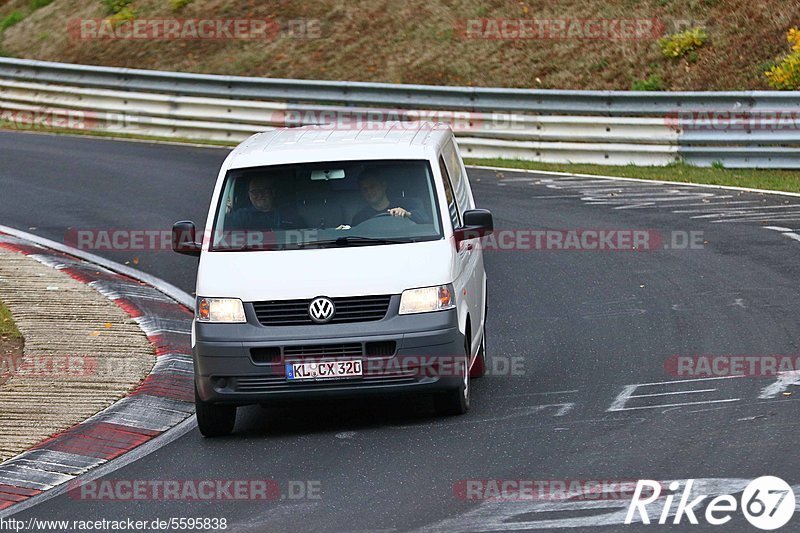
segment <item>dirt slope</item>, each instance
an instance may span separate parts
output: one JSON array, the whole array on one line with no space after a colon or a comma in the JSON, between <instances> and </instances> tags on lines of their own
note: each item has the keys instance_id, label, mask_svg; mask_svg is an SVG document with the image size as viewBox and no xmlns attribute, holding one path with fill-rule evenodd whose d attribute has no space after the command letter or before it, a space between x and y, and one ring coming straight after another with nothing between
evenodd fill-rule
<instances>
[{"instance_id":1,"label":"dirt slope","mask_svg":"<svg viewBox=\"0 0 800 533\"><path fill-rule=\"evenodd\" d=\"M115 40L80 39L68 31L71 20L107 18L109 12L100 0L55 0L43 7L31 8L47 0L0 0L0 20L17 10L25 17L0 34L0 49L4 55L35 59L195 72L293 78L353 80L402 83L582 89L630 89L634 81L655 75L662 79L662 89L685 90L768 89L762 71L767 63L789 50L784 33L800 21L800 0L564 0L560 1L462 0L283 0L273 1L191 0L182 8L174 9L175 0L134 0L129 8L136 19L273 19L285 29L295 20L295 28L306 26L310 39L280 35L264 40ZM661 34L697 25L705 26L710 38L692 60L663 58L653 34L642 38L587 38L587 26L574 21L590 19L621 22L636 19L652 20ZM487 40L474 24L487 25L486 19L525 20L540 24L571 24L569 32L554 30L543 38L529 39L505 38ZM466 39L464 27L473 28ZM488 36L498 36L489 26ZM601 35L613 35L613 28Z\"/></svg>"}]
</instances>

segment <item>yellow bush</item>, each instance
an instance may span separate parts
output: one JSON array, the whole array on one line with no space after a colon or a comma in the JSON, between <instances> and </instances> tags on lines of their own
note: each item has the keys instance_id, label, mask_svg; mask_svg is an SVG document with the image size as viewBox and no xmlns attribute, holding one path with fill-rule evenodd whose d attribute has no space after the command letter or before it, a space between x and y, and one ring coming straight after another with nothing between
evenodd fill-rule
<instances>
[{"instance_id":1,"label":"yellow bush","mask_svg":"<svg viewBox=\"0 0 800 533\"><path fill-rule=\"evenodd\" d=\"M789 30L787 34L787 39L792 45L792 50L796 52L800 52L800 30L796 27Z\"/></svg>"},{"instance_id":2,"label":"yellow bush","mask_svg":"<svg viewBox=\"0 0 800 533\"><path fill-rule=\"evenodd\" d=\"M135 20L135 14L134 10L130 7L126 6L108 18L111 22L112 26L117 27L122 24L127 22L131 22Z\"/></svg>"},{"instance_id":3,"label":"yellow bush","mask_svg":"<svg viewBox=\"0 0 800 533\"><path fill-rule=\"evenodd\" d=\"M785 56L779 64L774 66L765 73L769 85L773 88L779 90L797 90L800 86L800 31L797 27L790 29L787 33L787 39L791 46L792 52Z\"/></svg>"},{"instance_id":4,"label":"yellow bush","mask_svg":"<svg viewBox=\"0 0 800 533\"><path fill-rule=\"evenodd\" d=\"M662 38L658 42L664 56L670 58L679 58L696 49L703 45L708 39L708 33L702 28L693 28L688 30Z\"/></svg>"}]
</instances>

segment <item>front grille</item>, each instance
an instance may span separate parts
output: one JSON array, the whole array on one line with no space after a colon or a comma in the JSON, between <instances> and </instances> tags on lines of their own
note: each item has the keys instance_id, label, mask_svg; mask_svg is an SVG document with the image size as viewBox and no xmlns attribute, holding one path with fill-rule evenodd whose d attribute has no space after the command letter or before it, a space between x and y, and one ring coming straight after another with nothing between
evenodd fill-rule
<instances>
[{"instance_id":1,"label":"front grille","mask_svg":"<svg viewBox=\"0 0 800 533\"><path fill-rule=\"evenodd\" d=\"M292 383L286 381L284 376L238 376L231 378L233 391L239 393L258 393L274 391L299 390L305 390L321 388L331 388L352 386L356 385L360 387L372 385L386 385L412 383L418 381L420 377L411 372L394 372L375 375L366 375L360 378L337 380L305 381Z\"/></svg>"},{"instance_id":2,"label":"front grille","mask_svg":"<svg viewBox=\"0 0 800 533\"><path fill-rule=\"evenodd\" d=\"M328 324L374 321L380 320L386 316L391 299L391 295L381 295L379 296L366 296L331 298L335 306L335 314ZM311 325L316 324L309 318L308 309L311 299L304 299L300 300L292 300L257 302L252 303L259 322L265 326L280 326Z\"/></svg>"},{"instance_id":3,"label":"front grille","mask_svg":"<svg viewBox=\"0 0 800 533\"><path fill-rule=\"evenodd\" d=\"M382 356L393 356L396 350L396 341L379 341L377 342L369 342L365 343L365 351L367 356L375 357Z\"/></svg>"},{"instance_id":4,"label":"front grille","mask_svg":"<svg viewBox=\"0 0 800 533\"><path fill-rule=\"evenodd\" d=\"M281 351L280 347L262 347L260 348L251 348L250 351L252 360L256 363L262 364L273 363L279 363L281 360Z\"/></svg>"},{"instance_id":5,"label":"front grille","mask_svg":"<svg viewBox=\"0 0 800 533\"><path fill-rule=\"evenodd\" d=\"M363 345L360 343L349 343L347 344L325 345L313 345L285 346L283 352L284 358L307 357L311 358L324 357L357 357L363 355Z\"/></svg>"},{"instance_id":6,"label":"front grille","mask_svg":"<svg viewBox=\"0 0 800 533\"><path fill-rule=\"evenodd\" d=\"M358 342L354 343L319 345L291 345L282 347L276 346L251 348L250 353L252 361L257 364L278 364L287 359L305 359L334 358L341 359L367 357L390 357L394 355L397 349L397 342L393 340L375 341L363 343Z\"/></svg>"}]
</instances>

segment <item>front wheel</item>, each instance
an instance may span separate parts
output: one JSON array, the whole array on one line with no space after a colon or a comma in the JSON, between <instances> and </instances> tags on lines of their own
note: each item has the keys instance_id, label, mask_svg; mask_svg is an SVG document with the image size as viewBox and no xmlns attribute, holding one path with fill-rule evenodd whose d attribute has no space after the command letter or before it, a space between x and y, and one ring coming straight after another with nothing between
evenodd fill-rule
<instances>
[{"instance_id":1,"label":"front wheel","mask_svg":"<svg viewBox=\"0 0 800 533\"><path fill-rule=\"evenodd\" d=\"M478 353L471 369L470 370L470 378L479 378L484 376L487 371L486 348L486 327L484 324L481 342Z\"/></svg>"},{"instance_id":2,"label":"front wheel","mask_svg":"<svg viewBox=\"0 0 800 533\"><path fill-rule=\"evenodd\" d=\"M199 397L196 387L195 388L195 404L196 416L199 430L204 437L214 437L225 436L231 434L235 425L237 406L215 404L203 401Z\"/></svg>"},{"instance_id":3,"label":"front wheel","mask_svg":"<svg viewBox=\"0 0 800 533\"><path fill-rule=\"evenodd\" d=\"M467 344L465 351L465 356L462 363L458 365L460 371L461 379L459 387L437 394L434 398L436 411L439 415L448 416L454 416L464 414L470 409L469 365L469 350Z\"/></svg>"}]
</instances>

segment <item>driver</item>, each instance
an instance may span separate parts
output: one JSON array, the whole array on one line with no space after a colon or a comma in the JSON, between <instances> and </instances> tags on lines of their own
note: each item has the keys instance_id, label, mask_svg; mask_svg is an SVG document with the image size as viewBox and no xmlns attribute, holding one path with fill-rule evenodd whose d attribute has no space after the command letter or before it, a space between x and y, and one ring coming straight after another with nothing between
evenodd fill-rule
<instances>
[{"instance_id":1,"label":"driver","mask_svg":"<svg viewBox=\"0 0 800 533\"><path fill-rule=\"evenodd\" d=\"M420 201L414 198L391 198L387 196L387 184L385 179L377 174L363 173L358 178L360 191L368 205L353 216L353 225L357 225L364 221L379 215L388 215L407 218L416 223L430 223L430 219L426 214Z\"/></svg>"}]
</instances>

